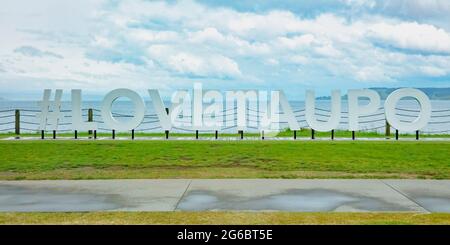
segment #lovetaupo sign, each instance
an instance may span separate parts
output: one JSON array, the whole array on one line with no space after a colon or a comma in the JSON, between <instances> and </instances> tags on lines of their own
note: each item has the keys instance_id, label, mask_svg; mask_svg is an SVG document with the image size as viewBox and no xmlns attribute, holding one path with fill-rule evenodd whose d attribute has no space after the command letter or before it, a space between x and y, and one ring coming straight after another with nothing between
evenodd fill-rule
<instances>
[{"instance_id":1,"label":"#lovetaupo sign","mask_svg":"<svg viewBox=\"0 0 450 245\"><path fill-rule=\"evenodd\" d=\"M172 95L169 113L165 111L166 107L157 89L149 89L148 93L158 120L163 130L168 131L175 127L182 127L197 130L219 130L224 126L232 126L237 125L238 130L244 130L248 127L257 128L261 130L278 130L280 120L286 121L291 130L299 130L300 126L283 91L277 91L237 90L221 92L217 90L203 90L201 84L196 83L191 93L187 90L178 90ZM429 122L431 115L431 104L429 98L421 90L410 88L400 88L391 93L384 102L385 116L390 125L397 130L406 131L416 131L425 127ZM108 92L103 99L101 105L101 116L106 127L112 130L125 131L136 129L144 120L146 108L143 98L133 90L122 88ZM375 90L365 89L348 90L348 131L359 131L359 117L376 112L382 106L379 94ZM305 100L305 117L307 125L312 129L318 131L330 131L337 128L341 119L341 93L338 89L331 92L331 112L328 120L317 120L315 113L315 92L307 89ZM58 88L55 92L53 101L51 101L51 90L47 88L44 92L40 116L40 130L56 130L61 116L61 100L63 91ZM96 122L85 122L82 117L82 90L75 89L71 90L72 116L71 128L75 131L97 130L98 126ZM413 98L420 104L420 110L415 120L408 122L400 120L396 114L396 105L404 97ZM126 121L120 121L113 117L112 106L115 101L123 97L128 98L134 104L133 117ZM258 112L258 121L248 121L246 113L246 109L253 109ZM358 102L363 98L368 102L363 106ZM236 110L236 113L223 114L229 109ZM189 121L177 121L180 117L189 118Z\"/></svg>"}]
</instances>

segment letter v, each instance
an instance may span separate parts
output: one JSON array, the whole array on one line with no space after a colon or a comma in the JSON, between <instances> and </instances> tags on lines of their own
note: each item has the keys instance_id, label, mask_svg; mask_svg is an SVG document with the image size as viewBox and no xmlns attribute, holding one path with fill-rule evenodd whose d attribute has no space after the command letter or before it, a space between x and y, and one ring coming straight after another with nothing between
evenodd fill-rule
<instances>
[{"instance_id":1,"label":"letter v","mask_svg":"<svg viewBox=\"0 0 450 245\"><path fill-rule=\"evenodd\" d=\"M170 121L170 116L166 112L164 103L161 98L159 93L158 90L154 89L149 89L148 92L150 96L156 113L159 119L161 126L163 130L171 130L172 126L171 119Z\"/></svg>"}]
</instances>

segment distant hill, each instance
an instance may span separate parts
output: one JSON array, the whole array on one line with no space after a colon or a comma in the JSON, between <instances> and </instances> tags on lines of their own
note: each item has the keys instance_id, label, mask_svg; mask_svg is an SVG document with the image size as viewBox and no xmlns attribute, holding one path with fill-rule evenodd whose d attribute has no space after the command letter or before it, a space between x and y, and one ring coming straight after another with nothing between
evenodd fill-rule
<instances>
[{"instance_id":1,"label":"distant hill","mask_svg":"<svg viewBox=\"0 0 450 245\"><path fill-rule=\"evenodd\" d=\"M416 88L422 91L432 100L450 100L450 88ZM380 87L376 88L368 88L376 91L379 93L382 100L386 99L388 95L398 88L391 88ZM319 100L328 100L332 98L329 96L323 96L316 98ZM347 100L347 95L342 96L342 100Z\"/></svg>"},{"instance_id":2,"label":"distant hill","mask_svg":"<svg viewBox=\"0 0 450 245\"><path fill-rule=\"evenodd\" d=\"M435 100L450 100L450 88L416 88L424 92L430 99ZM382 88L371 88L379 93L381 97L381 99L385 99L389 94L399 88L384 88L380 87Z\"/></svg>"}]
</instances>

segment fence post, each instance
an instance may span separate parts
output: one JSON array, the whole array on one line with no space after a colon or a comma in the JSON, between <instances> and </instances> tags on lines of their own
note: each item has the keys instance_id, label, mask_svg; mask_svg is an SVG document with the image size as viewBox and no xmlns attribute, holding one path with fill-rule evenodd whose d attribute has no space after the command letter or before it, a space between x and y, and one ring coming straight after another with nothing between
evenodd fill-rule
<instances>
[{"instance_id":1,"label":"fence post","mask_svg":"<svg viewBox=\"0 0 450 245\"><path fill-rule=\"evenodd\" d=\"M390 129L391 127L388 121L386 119L385 124L385 135L388 140L390 137Z\"/></svg>"},{"instance_id":2,"label":"fence post","mask_svg":"<svg viewBox=\"0 0 450 245\"><path fill-rule=\"evenodd\" d=\"M88 122L93 122L93 110L94 109L90 108L88 110ZM89 130L88 133L90 135L92 134L92 130Z\"/></svg>"},{"instance_id":3,"label":"fence post","mask_svg":"<svg viewBox=\"0 0 450 245\"><path fill-rule=\"evenodd\" d=\"M169 139L169 130L165 130L165 139ZM165 109L167 114L168 116L169 114L169 108L166 107Z\"/></svg>"},{"instance_id":4,"label":"fence post","mask_svg":"<svg viewBox=\"0 0 450 245\"><path fill-rule=\"evenodd\" d=\"M20 110L15 110L15 133L16 135L20 135Z\"/></svg>"}]
</instances>

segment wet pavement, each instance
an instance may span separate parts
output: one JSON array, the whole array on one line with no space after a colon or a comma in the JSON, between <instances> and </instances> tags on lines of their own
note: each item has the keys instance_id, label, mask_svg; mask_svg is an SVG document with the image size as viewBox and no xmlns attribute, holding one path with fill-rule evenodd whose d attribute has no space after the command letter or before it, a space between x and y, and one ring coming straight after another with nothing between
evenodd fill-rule
<instances>
[{"instance_id":1,"label":"wet pavement","mask_svg":"<svg viewBox=\"0 0 450 245\"><path fill-rule=\"evenodd\" d=\"M77 193L72 193L60 190L53 190L49 188L44 188L34 189L14 186L2 185L0 188L0 201L1 211L84 211L96 211L116 209L121 207L120 195L109 194Z\"/></svg>"},{"instance_id":2,"label":"wet pavement","mask_svg":"<svg viewBox=\"0 0 450 245\"><path fill-rule=\"evenodd\" d=\"M0 181L0 211L108 211L169 211L174 210L190 181L188 180L46 180L42 181Z\"/></svg>"},{"instance_id":3,"label":"wet pavement","mask_svg":"<svg viewBox=\"0 0 450 245\"><path fill-rule=\"evenodd\" d=\"M358 210L365 211L411 211L407 208L402 206L398 206L382 200L372 197L358 196L353 194L323 189L300 190L296 189L291 189L282 193L263 196L245 198L231 195L223 195L219 193L207 191L193 191L187 194L179 204L177 209L182 210L192 210L196 211L209 210L242 210L267 211L271 210L294 211L312 212L335 211L339 208L346 207L354 211Z\"/></svg>"},{"instance_id":4,"label":"wet pavement","mask_svg":"<svg viewBox=\"0 0 450 245\"><path fill-rule=\"evenodd\" d=\"M340 212L450 212L450 180L317 180L251 179L204 180L200 179L192 180L172 179L174 180L55 180L33 181L0 181L0 211L4 212L19 211L41 212L60 211L68 212L85 211L169 211L180 210L184 211L225 210L248 211L276 211L321 212L327 211Z\"/></svg>"}]
</instances>

